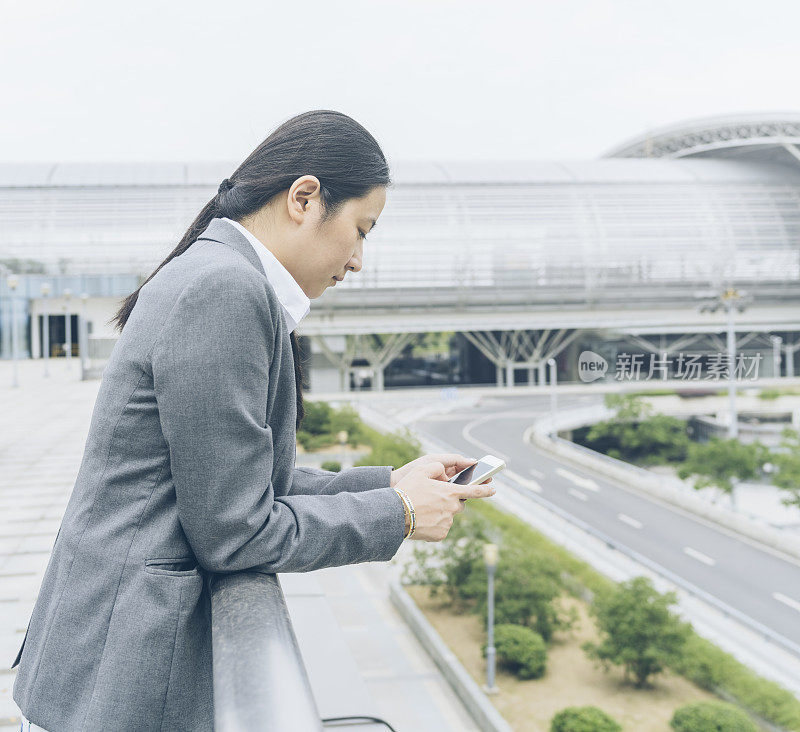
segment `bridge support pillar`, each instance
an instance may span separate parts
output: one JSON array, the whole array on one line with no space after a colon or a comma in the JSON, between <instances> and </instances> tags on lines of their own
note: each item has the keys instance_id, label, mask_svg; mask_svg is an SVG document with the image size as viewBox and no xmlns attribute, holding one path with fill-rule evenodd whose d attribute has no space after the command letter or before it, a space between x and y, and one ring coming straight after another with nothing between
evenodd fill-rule
<instances>
[{"instance_id":1,"label":"bridge support pillar","mask_svg":"<svg viewBox=\"0 0 800 732\"><path fill-rule=\"evenodd\" d=\"M543 360L539 362L537 369L538 369L538 386L543 389L546 385L546 364Z\"/></svg>"},{"instance_id":2,"label":"bridge support pillar","mask_svg":"<svg viewBox=\"0 0 800 732\"><path fill-rule=\"evenodd\" d=\"M512 360L508 360L506 363L506 387L513 387L515 384L515 369L514 364Z\"/></svg>"},{"instance_id":3,"label":"bridge support pillar","mask_svg":"<svg viewBox=\"0 0 800 732\"><path fill-rule=\"evenodd\" d=\"M790 377L794 377L794 348L790 347L785 348L786 360L786 375Z\"/></svg>"}]
</instances>

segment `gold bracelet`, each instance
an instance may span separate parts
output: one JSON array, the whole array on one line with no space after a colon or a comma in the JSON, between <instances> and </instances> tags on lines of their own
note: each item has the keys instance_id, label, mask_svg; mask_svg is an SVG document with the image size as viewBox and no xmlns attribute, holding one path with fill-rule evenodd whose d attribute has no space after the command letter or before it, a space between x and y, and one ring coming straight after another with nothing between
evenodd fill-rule
<instances>
[{"instance_id":1,"label":"gold bracelet","mask_svg":"<svg viewBox=\"0 0 800 732\"><path fill-rule=\"evenodd\" d=\"M404 539L409 538L413 535L416 526L415 517L415 513L412 502L405 492L395 487L394 489L402 499L408 515L410 525L408 533L403 537Z\"/></svg>"},{"instance_id":2,"label":"gold bracelet","mask_svg":"<svg viewBox=\"0 0 800 732\"><path fill-rule=\"evenodd\" d=\"M404 534L403 539L410 537L412 525L411 517L411 513L409 509L409 502L404 492L394 487L395 492L400 496L404 509L404 517L406 521L404 523ZM406 522L409 528L407 534L405 528Z\"/></svg>"}]
</instances>

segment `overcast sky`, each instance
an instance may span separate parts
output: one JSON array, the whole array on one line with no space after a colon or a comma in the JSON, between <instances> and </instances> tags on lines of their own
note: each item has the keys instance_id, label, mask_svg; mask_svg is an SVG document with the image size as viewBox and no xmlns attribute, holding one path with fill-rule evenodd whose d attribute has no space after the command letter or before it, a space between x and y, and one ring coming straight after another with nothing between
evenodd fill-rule
<instances>
[{"instance_id":1,"label":"overcast sky","mask_svg":"<svg viewBox=\"0 0 800 732\"><path fill-rule=\"evenodd\" d=\"M591 0L531 2L296 0L269 0L93 2L41 0L0 0L0 161L242 160L278 123L304 110L327 107L352 115L375 135L390 159L583 159L596 157L630 137L683 119L736 112L800 111L800 1L762 0L757 3L709 0Z\"/></svg>"}]
</instances>

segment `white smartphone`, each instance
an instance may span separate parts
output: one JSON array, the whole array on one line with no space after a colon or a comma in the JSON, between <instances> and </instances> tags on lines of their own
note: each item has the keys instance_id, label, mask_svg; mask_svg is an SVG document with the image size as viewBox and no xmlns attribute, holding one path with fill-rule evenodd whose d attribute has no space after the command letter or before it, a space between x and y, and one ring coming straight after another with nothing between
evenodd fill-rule
<instances>
[{"instance_id":1,"label":"white smartphone","mask_svg":"<svg viewBox=\"0 0 800 732\"><path fill-rule=\"evenodd\" d=\"M490 478L506 467L506 463L499 458L486 454L478 462L459 472L448 481L449 482L461 485L477 485Z\"/></svg>"}]
</instances>

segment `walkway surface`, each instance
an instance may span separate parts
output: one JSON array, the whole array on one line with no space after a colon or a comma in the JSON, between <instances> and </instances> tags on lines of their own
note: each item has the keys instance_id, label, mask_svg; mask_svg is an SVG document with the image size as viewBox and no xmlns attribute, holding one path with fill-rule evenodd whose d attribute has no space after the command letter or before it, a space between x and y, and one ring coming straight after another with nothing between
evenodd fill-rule
<instances>
[{"instance_id":1,"label":"walkway surface","mask_svg":"<svg viewBox=\"0 0 800 732\"><path fill-rule=\"evenodd\" d=\"M469 731L476 729L455 695L389 602L387 578L410 548L407 542L391 563L370 563L326 569L308 573L279 575L322 717L365 714L388 719L398 732ZM62 517L79 468L100 381L80 382L78 362L52 358L46 378L42 361L24 361L19 364L19 387L12 388L12 364L0 361L0 732L18 729L19 711L11 696L16 671L9 668L20 646ZM347 690L336 687L347 679Z\"/></svg>"}]
</instances>

